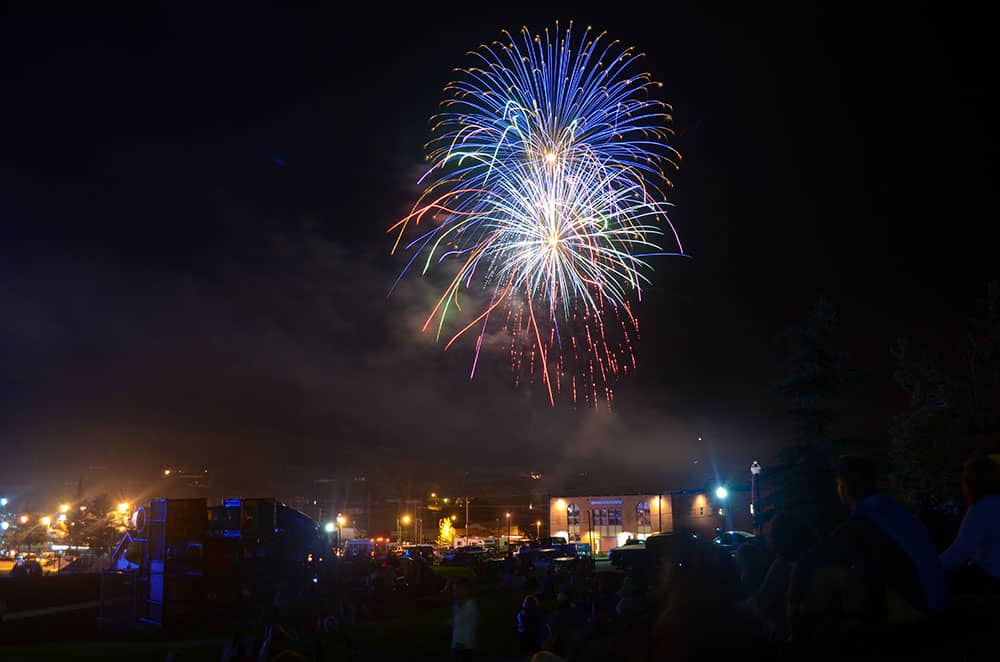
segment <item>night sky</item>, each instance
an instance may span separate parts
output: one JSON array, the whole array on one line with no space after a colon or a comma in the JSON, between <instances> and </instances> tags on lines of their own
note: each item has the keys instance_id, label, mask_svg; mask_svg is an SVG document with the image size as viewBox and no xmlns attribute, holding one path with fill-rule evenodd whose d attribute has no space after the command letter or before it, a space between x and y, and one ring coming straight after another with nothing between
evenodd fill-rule
<instances>
[{"instance_id":1,"label":"night sky","mask_svg":"<svg viewBox=\"0 0 1000 662\"><path fill-rule=\"evenodd\" d=\"M920 14L915 6L884 17L839 2L828 10L663 2L647 10L631 3L520 10L515 3L420 3L403 14L382 3L352 3L351 8L273 10L184 8L103 15L0 15L0 312L0 481L19 484L74 480L87 467L102 466L137 485L169 463L205 464L234 484L282 487L281 478L345 470L452 487L459 476L518 481L528 471L542 471L556 483L582 473L619 489L680 487L705 481L714 458L723 476L743 471L752 458L766 459L790 437L773 385L778 378L778 336L823 296L837 305L852 362L869 373L849 419L859 432L879 437L905 402L892 380L891 341L908 334L947 354L998 268L988 230L993 223L992 138L986 115L988 68L986 21L967 15ZM693 260L662 259L640 307L639 372L618 385L615 412L594 414L562 403L553 410L539 388L514 387L504 356L486 357L474 382L467 381L471 344L447 352L418 330L434 291L417 277L386 298L401 261L389 256L385 231L414 197L430 116L466 51L523 24L540 31L557 19L600 28L641 50L675 112L676 146L685 157L672 196L674 221Z\"/></svg>"}]
</instances>

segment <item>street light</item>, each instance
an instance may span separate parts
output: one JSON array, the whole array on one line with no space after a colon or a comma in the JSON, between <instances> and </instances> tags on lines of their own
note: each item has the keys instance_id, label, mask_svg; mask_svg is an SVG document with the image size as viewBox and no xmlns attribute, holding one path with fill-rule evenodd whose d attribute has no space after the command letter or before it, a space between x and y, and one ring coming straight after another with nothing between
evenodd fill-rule
<instances>
[{"instance_id":1,"label":"street light","mask_svg":"<svg viewBox=\"0 0 1000 662\"><path fill-rule=\"evenodd\" d=\"M755 534L760 535L760 507L759 484L759 478L762 468L758 461L754 460L750 466L751 478L751 510L752 522Z\"/></svg>"},{"instance_id":2,"label":"street light","mask_svg":"<svg viewBox=\"0 0 1000 662\"><path fill-rule=\"evenodd\" d=\"M511 519L511 513L507 511L506 515L507 523L507 544L509 549L510 544L510 540L511 522L510 517Z\"/></svg>"},{"instance_id":3,"label":"street light","mask_svg":"<svg viewBox=\"0 0 1000 662\"><path fill-rule=\"evenodd\" d=\"M8 530L10 525L7 521L3 521L0 525L0 529L4 530L4 531Z\"/></svg>"},{"instance_id":4,"label":"street light","mask_svg":"<svg viewBox=\"0 0 1000 662\"><path fill-rule=\"evenodd\" d=\"M398 536L401 543L404 538L404 531L403 526L408 526L411 521L410 515L406 514L401 517L398 521L402 523L402 526L398 526Z\"/></svg>"},{"instance_id":5,"label":"street light","mask_svg":"<svg viewBox=\"0 0 1000 662\"><path fill-rule=\"evenodd\" d=\"M47 516L43 516L40 521L42 525L48 527L51 523L51 517Z\"/></svg>"},{"instance_id":6,"label":"street light","mask_svg":"<svg viewBox=\"0 0 1000 662\"><path fill-rule=\"evenodd\" d=\"M24 515L20 516L19 520L21 524L26 524L29 520L29 516L27 515Z\"/></svg>"},{"instance_id":7,"label":"street light","mask_svg":"<svg viewBox=\"0 0 1000 662\"><path fill-rule=\"evenodd\" d=\"M540 530L541 522L540 520L536 520L536 540L540 538Z\"/></svg>"},{"instance_id":8,"label":"street light","mask_svg":"<svg viewBox=\"0 0 1000 662\"><path fill-rule=\"evenodd\" d=\"M718 499L723 500L728 497L728 490L724 486L720 486L715 490L715 494Z\"/></svg>"},{"instance_id":9,"label":"street light","mask_svg":"<svg viewBox=\"0 0 1000 662\"><path fill-rule=\"evenodd\" d=\"M329 534L332 534L335 530L335 526L334 522L327 522L324 527L325 532Z\"/></svg>"},{"instance_id":10,"label":"street light","mask_svg":"<svg viewBox=\"0 0 1000 662\"><path fill-rule=\"evenodd\" d=\"M0 498L0 507L6 507L9 502L7 498L3 497L4 498Z\"/></svg>"},{"instance_id":11,"label":"street light","mask_svg":"<svg viewBox=\"0 0 1000 662\"><path fill-rule=\"evenodd\" d=\"M341 545L342 535L342 530L347 521L347 518L341 514L337 514L336 521L338 526L337 535L337 543L338 549Z\"/></svg>"},{"instance_id":12,"label":"street light","mask_svg":"<svg viewBox=\"0 0 1000 662\"><path fill-rule=\"evenodd\" d=\"M123 514L127 513L129 509L129 505L127 502L123 502L118 504L118 511Z\"/></svg>"},{"instance_id":13,"label":"street light","mask_svg":"<svg viewBox=\"0 0 1000 662\"><path fill-rule=\"evenodd\" d=\"M64 503L59 506L59 509L60 513L66 513L69 511L70 507L69 503Z\"/></svg>"}]
</instances>

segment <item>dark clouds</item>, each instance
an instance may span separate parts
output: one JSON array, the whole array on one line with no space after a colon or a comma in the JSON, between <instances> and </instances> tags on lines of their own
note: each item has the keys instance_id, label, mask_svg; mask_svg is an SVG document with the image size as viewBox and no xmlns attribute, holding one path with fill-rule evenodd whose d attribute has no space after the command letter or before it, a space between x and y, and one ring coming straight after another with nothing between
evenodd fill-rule
<instances>
[{"instance_id":1,"label":"dark clouds","mask_svg":"<svg viewBox=\"0 0 1000 662\"><path fill-rule=\"evenodd\" d=\"M543 394L528 384L515 389L503 348L486 353L475 381L468 381L472 343L459 344L447 353L420 327L434 300L430 286L420 278L406 278L387 300L393 265L376 253L362 253L323 237L307 226L273 236L251 256L231 255L209 274L174 272L170 278L140 284L105 266L78 264L20 274L0 303L9 321L1 340L13 352L8 374L18 376L5 417L8 448L26 466L49 466L67 445L79 461L151 474L164 464L188 462L267 476L269 467L292 466L321 469L347 465L368 471L380 456L390 458L382 472L448 480L451 465L510 474L540 469L562 480L587 469L620 467L647 481L685 478L693 424L657 407L656 400L622 405L623 413L577 411L566 401L550 410Z\"/></svg>"},{"instance_id":2,"label":"dark clouds","mask_svg":"<svg viewBox=\"0 0 1000 662\"><path fill-rule=\"evenodd\" d=\"M409 13L357 6L370 15L349 21L335 4L319 10L136 9L134 13L57 19L43 14L0 21L0 71L6 94L0 117L0 428L5 456L0 475L73 473L80 464L111 465L152 476L164 462L207 462L216 470L261 481L357 466L400 478L454 479L455 474L510 476L537 469L567 481L581 474L669 487L706 479L713 453L724 471L738 471L787 439L770 385L777 379L775 337L824 294L841 308L850 352L875 375L860 405L871 409L865 430L881 435L894 412L889 342L902 332L949 343L996 266L978 208L990 195L984 65L987 39L967 34L988 22L925 15L916 8L878 17L870 7L794 8L670 3L624 9L609 5L521 8L493 3L450 13L415 5ZM552 408L531 384L514 389L505 357L482 361L475 382L469 382L470 344L446 352L418 329L433 297L428 284L409 278L389 301L385 295L401 264L388 257L384 229L407 208L428 114L465 50L525 22L539 30L559 16L591 23L640 48L675 109L684 164L676 179L674 219L694 260L662 261L640 308L639 372L620 385L613 414Z\"/></svg>"}]
</instances>

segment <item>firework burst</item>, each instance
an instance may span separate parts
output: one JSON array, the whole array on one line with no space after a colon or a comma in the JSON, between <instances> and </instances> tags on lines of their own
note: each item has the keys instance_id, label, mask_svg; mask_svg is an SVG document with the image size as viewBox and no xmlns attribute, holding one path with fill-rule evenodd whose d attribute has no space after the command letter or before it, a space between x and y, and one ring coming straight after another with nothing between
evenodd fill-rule
<instances>
[{"instance_id":1,"label":"firework burst","mask_svg":"<svg viewBox=\"0 0 1000 662\"><path fill-rule=\"evenodd\" d=\"M510 357L516 380L542 381L551 404L561 392L594 407L612 400L614 379L634 368L633 340L638 334L638 322L632 308L648 279L650 256L684 255L680 240L667 215L668 172L677 167L680 157L670 145L670 107L651 95L660 85L644 73L630 73L641 55L587 29L574 41L572 26L563 33L556 24L555 31L533 36L525 27L516 37L504 31L504 40L471 52L475 65L456 71L460 78L447 86L441 112L432 119L432 138L426 146L430 166L419 182L425 187L409 213L387 230L395 235L393 253L401 247L412 253L400 277L412 269L445 271L451 279L425 321L423 331L433 328L440 339L447 323L456 328L444 348L470 332L477 336L470 377L474 375L487 331L493 323L510 336ZM485 303L471 313L461 306L464 290ZM665 237L673 250L661 247Z\"/></svg>"}]
</instances>

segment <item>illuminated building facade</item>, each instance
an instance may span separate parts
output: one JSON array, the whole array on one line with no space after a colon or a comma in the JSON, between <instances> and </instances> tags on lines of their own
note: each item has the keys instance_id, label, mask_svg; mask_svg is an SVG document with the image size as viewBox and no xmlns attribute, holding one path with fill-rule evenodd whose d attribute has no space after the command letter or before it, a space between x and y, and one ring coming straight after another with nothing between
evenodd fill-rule
<instances>
[{"instance_id":1,"label":"illuminated building facade","mask_svg":"<svg viewBox=\"0 0 1000 662\"><path fill-rule=\"evenodd\" d=\"M748 489L730 488L723 499L708 490L681 490L656 494L588 495L550 497L549 502L549 530L555 536L565 536L572 541L589 542L594 552L605 552L624 543L629 538L644 539L650 535L678 531L693 531L704 537L713 538L717 529L753 530L749 509L751 496Z\"/></svg>"}]
</instances>

